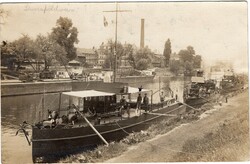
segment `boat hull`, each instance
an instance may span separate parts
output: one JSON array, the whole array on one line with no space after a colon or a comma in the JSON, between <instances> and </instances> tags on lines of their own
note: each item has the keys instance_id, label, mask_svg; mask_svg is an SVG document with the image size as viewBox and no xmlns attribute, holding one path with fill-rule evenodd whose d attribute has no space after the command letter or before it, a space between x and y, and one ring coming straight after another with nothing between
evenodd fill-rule
<instances>
[{"instance_id":1,"label":"boat hull","mask_svg":"<svg viewBox=\"0 0 250 164\"><path fill-rule=\"evenodd\" d=\"M39 129L33 126L32 135L32 156L35 163L37 157L45 157L47 156L60 157L85 150L98 145L103 144L102 140L99 137L91 128L92 127L86 126L88 127L82 127L63 129ZM105 139L109 142L114 141L118 141L125 137L132 132L137 132L141 130L146 129L154 122L158 121L163 118L167 119L171 118L166 116L147 114L145 113L137 117L133 117L128 119L124 119L117 122L110 123L101 125L95 125L95 127ZM155 113L165 114L163 113L180 114L186 112L186 107L183 105L178 103L165 108L155 111Z\"/></svg>"},{"instance_id":2,"label":"boat hull","mask_svg":"<svg viewBox=\"0 0 250 164\"><path fill-rule=\"evenodd\" d=\"M200 107L204 104L210 101L209 97L208 99L200 98L189 98L187 99L186 99L185 103L189 105L189 106L196 107L194 108Z\"/></svg>"}]
</instances>

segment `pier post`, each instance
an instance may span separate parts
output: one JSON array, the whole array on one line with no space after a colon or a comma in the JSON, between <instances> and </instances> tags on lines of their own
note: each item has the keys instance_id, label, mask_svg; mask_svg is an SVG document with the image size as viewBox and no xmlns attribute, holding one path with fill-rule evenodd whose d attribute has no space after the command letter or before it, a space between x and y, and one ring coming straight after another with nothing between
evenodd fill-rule
<instances>
[{"instance_id":1,"label":"pier post","mask_svg":"<svg viewBox=\"0 0 250 164\"><path fill-rule=\"evenodd\" d=\"M60 91L59 96L59 114L60 116L61 106L61 101L62 93Z\"/></svg>"},{"instance_id":2,"label":"pier post","mask_svg":"<svg viewBox=\"0 0 250 164\"><path fill-rule=\"evenodd\" d=\"M153 90L151 90L151 112L153 109L153 105L152 107L153 103Z\"/></svg>"}]
</instances>

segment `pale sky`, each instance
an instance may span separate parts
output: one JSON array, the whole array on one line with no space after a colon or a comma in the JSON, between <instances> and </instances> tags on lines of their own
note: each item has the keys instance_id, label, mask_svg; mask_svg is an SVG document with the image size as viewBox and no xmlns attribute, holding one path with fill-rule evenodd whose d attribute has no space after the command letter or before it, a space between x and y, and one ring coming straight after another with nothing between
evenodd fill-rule
<instances>
[{"instance_id":1,"label":"pale sky","mask_svg":"<svg viewBox=\"0 0 250 164\"><path fill-rule=\"evenodd\" d=\"M172 45L172 51L178 53L181 49L185 49L189 45L193 46L197 54L201 55L205 63L209 64L216 60L224 60L232 62L236 70L242 70L247 71L248 63L247 22L247 2L162 2L154 3L119 3L119 9L124 10L131 10L131 12L118 13L118 42L135 44L138 48L140 44L140 24L141 18L145 18L145 43L150 49L159 53L163 52L165 41L170 38ZM51 32L52 27L55 27L56 21L60 16L72 19L73 24L78 30L78 36L79 42L75 47L86 48L98 47L102 42L106 42L109 38L114 40L115 32L115 24L113 23L115 19L115 13L105 13L102 11L111 10L115 10L115 3L50 3L45 3L43 4L4 4L3 7L10 12L9 17L5 20L5 24L1 26L1 39L11 41L19 38L23 34L27 34L34 39L39 33L44 34ZM103 23L104 15L108 22L108 26L104 27Z\"/></svg>"}]
</instances>

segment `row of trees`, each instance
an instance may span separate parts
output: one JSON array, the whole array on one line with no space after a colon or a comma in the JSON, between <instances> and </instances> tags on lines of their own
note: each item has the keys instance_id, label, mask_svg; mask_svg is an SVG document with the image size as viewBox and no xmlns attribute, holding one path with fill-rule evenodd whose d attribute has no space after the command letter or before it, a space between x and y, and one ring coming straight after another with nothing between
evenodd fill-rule
<instances>
[{"instance_id":1,"label":"row of trees","mask_svg":"<svg viewBox=\"0 0 250 164\"><path fill-rule=\"evenodd\" d=\"M77 55L76 53L76 49L74 45L78 43L78 32L77 28L73 26L71 19L64 17L60 17L56 22L56 26L52 28L52 31L46 35L39 34L35 39L31 39L28 35L24 35L20 38L12 42L3 41L1 48L1 62L2 66L7 66L9 69L18 71L24 63L30 63L34 70L36 69L31 63L35 61L43 61L44 65L44 69L49 69L49 66L56 64L64 65L66 67L69 61L75 59ZM163 52L165 64L166 67L170 67L171 71L177 74L183 69L185 74L190 74L194 68L200 68L201 56L195 54L195 49L191 46L189 46L185 49L179 51L178 56L180 57L180 61L170 61L170 56L173 55L171 48L171 42L169 38L165 44L164 52ZM120 65L120 61L123 59L127 60L133 68L140 70L148 69L152 66L152 62L154 54L148 47L143 48L139 49L134 45L130 44L126 44L116 43L116 50L118 65ZM115 43L110 39L106 45L110 48L103 51L106 57L105 61L103 65L104 68L114 68L115 56L114 57Z\"/></svg>"},{"instance_id":2,"label":"row of trees","mask_svg":"<svg viewBox=\"0 0 250 164\"><path fill-rule=\"evenodd\" d=\"M119 42L118 42L116 46L117 61L118 65L121 65L120 61L123 59L127 60L132 67L139 70L144 70L149 68L150 66L151 68L151 62L153 54L153 52L147 47L140 49L138 49L135 45L129 44L124 44L124 45ZM115 43L110 40L109 40L107 44L107 46L110 48L104 50L104 54L107 56L103 65L104 68L114 68L115 60L114 52L115 48Z\"/></svg>"},{"instance_id":3,"label":"row of trees","mask_svg":"<svg viewBox=\"0 0 250 164\"><path fill-rule=\"evenodd\" d=\"M196 55L195 52L194 48L192 46L188 46L186 49L180 50L178 54L177 55L179 56L179 60L171 60L170 63L170 71L171 71L176 74L183 73L185 74L183 75L191 75L193 74L195 69L200 69L201 67L201 63L202 59L200 55Z\"/></svg>"},{"instance_id":4,"label":"row of trees","mask_svg":"<svg viewBox=\"0 0 250 164\"><path fill-rule=\"evenodd\" d=\"M52 64L57 63L66 66L68 62L76 57L76 49L74 45L78 43L78 37L77 39L78 33L77 28L73 27L73 24L70 18L65 17L61 17L56 21L56 26L52 28L52 32L47 34L48 35L43 35L39 34L34 40L27 35L22 35L22 37L12 42L3 41L1 48L1 62L2 66L7 66L9 69L18 71L24 63L28 63L32 66L35 71L37 69L32 65L32 61L44 61L44 69L48 69Z\"/></svg>"},{"instance_id":5,"label":"row of trees","mask_svg":"<svg viewBox=\"0 0 250 164\"><path fill-rule=\"evenodd\" d=\"M169 39L165 42L165 46L163 54L165 67L169 67L172 72L176 74L181 73L188 75L192 74L193 70L201 67L201 62L202 60L200 55L196 55L194 48L192 46L188 46L186 49L180 50L178 54L172 52L170 39ZM152 67L152 62L154 54L148 47L143 48L139 49L135 46L130 44L126 44L122 45L121 43L117 43L117 48L116 46L117 54L116 52L117 56L118 65L120 65L119 60L120 62L120 59L125 57L133 68L140 70L144 70L149 68ZM114 64L115 58L114 53L115 47L115 43L110 40L109 40L107 44L107 46L111 48L107 50L105 50L104 54L109 57L107 57L103 66L105 68L114 68ZM178 56L180 60L170 60L171 55L176 56Z\"/></svg>"},{"instance_id":6,"label":"row of trees","mask_svg":"<svg viewBox=\"0 0 250 164\"><path fill-rule=\"evenodd\" d=\"M185 49L180 50L178 54L174 53L172 53L171 46L171 42L169 38L165 43L164 51L163 53L165 61L165 66L170 68L170 71L176 74L183 73L186 75L191 75L195 69L201 68L201 63L202 59L200 55L196 55L194 48L191 46L189 46ZM171 55L174 56L178 56L176 57L180 59L178 60L174 59L170 60Z\"/></svg>"}]
</instances>

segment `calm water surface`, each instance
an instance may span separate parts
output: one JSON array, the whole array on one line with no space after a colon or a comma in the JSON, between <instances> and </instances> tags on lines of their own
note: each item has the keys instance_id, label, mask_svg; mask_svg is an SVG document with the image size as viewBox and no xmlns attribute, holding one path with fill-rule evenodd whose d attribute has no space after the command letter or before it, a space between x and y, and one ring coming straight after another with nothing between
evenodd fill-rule
<instances>
[{"instance_id":1,"label":"calm water surface","mask_svg":"<svg viewBox=\"0 0 250 164\"><path fill-rule=\"evenodd\" d=\"M31 146L29 146L24 136L20 132L18 136L15 135L20 123L22 123L24 120L30 123L34 123L40 120L47 118L47 109L58 109L59 105L59 94L41 94L39 95L13 96L14 97L3 97L1 100L1 118L2 128L1 133L2 141L2 163L32 163L32 157ZM134 83L129 85L136 88L141 86L146 89L153 90L154 93L160 89L158 88L165 88L170 87L174 91L174 95L178 94L178 100L182 102L183 89L184 83L183 78L180 77L176 78L163 77L157 78L152 82L148 83ZM153 95L153 102L159 102L159 91ZM133 95L131 99L135 99L137 95ZM61 103L67 104L66 99ZM168 92L164 89L160 90L166 93ZM32 131L28 130L30 135Z\"/></svg>"}]
</instances>

